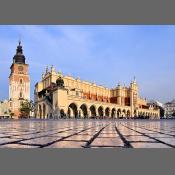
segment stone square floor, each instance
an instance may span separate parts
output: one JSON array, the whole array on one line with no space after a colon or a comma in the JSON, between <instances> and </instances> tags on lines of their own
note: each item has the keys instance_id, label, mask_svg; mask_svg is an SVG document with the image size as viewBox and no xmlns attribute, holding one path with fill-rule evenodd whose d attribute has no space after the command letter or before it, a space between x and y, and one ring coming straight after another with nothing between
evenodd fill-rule
<instances>
[{"instance_id":1,"label":"stone square floor","mask_svg":"<svg viewBox=\"0 0 175 175\"><path fill-rule=\"evenodd\" d=\"M68 120L69 119L61 120L41 120L37 119L35 120L0 120L0 148L87 148L153 148L175 148L175 120L102 120L88 119L80 120L76 119Z\"/></svg>"}]
</instances>

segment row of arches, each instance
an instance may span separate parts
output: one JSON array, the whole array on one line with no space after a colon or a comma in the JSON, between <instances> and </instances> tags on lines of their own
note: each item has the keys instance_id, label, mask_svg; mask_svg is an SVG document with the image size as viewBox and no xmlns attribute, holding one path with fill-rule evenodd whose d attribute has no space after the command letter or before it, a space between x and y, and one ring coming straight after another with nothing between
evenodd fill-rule
<instances>
[{"instance_id":1,"label":"row of arches","mask_svg":"<svg viewBox=\"0 0 175 175\"><path fill-rule=\"evenodd\" d=\"M157 113L149 112L138 112L138 118L157 118L158 116L158 114Z\"/></svg>"},{"instance_id":2,"label":"row of arches","mask_svg":"<svg viewBox=\"0 0 175 175\"><path fill-rule=\"evenodd\" d=\"M37 113L36 111L38 117L41 118L45 119L50 118L52 118L52 113L48 107L44 102L43 104L39 104L38 107Z\"/></svg>"},{"instance_id":3,"label":"row of arches","mask_svg":"<svg viewBox=\"0 0 175 175\"><path fill-rule=\"evenodd\" d=\"M66 118L114 118L112 119L119 118L158 118L158 114L157 113L149 112L134 111L133 117L130 110L131 109L114 108L116 107L111 108L107 106L108 107L103 106L99 106L93 105L93 104L89 106L84 103L78 107L79 106L75 103L70 103L67 110L62 109L58 109L60 110L59 115L61 115L57 117ZM41 118L53 118L53 113L47 109L49 108L47 106L44 102L43 104L39 104L38 109L38 116Z\"/></svg>"},{"instance_id":4,"label":"row of arches","mask_svg":"<svg viewBox=\"0 0 175 175\"><path fill-rule=\"evenodd\" d=\"M99 106L98 109L95 105L91 105L89 108L86 104L83 104L78 108L76 104L75 103L71 103L68 107L67 117L68 116L70 118L97 118L95 117L104 118L115 118L126 117L130 117L131 115L131 114L130 110L120 109L113 108L111 109L108 107Z\"/></svg>"}]
</instances>

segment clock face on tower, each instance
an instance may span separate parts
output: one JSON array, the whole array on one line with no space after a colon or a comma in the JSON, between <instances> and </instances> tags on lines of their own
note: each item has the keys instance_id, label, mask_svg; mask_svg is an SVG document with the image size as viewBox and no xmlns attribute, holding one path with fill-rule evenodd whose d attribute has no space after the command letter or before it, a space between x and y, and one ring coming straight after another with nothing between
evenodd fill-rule
<instances>
[{"instance_id":1,"label":"clock face on tower","mask_svg":"<svg viewBox=\"0 0 175 175\"><path fill-rule=\"evenodd\" d=\"M18 71L23 71L23 66L18 66Z\"/></svg>"}]
</instances>

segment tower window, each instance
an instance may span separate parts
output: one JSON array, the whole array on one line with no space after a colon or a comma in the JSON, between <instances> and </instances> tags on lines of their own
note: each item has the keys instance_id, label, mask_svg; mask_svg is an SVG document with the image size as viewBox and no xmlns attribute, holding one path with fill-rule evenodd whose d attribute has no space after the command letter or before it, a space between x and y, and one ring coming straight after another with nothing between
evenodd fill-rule
<instances>
[{"instance_id":1,"label":"tower window","mask_svg":"<svg viewBox=\"0 0 175 175\"><path fill-rule=\"evenodd\" d=\"M20 84L24 83L23 82L22 78L21 80L20 78Z\"/></svg>"},{"instance_id":2,"label":"tower window","mask_svg":"<svg viewBox=\"0 0 175 175\"><path fill-rule=\"evenodd\" d=\"M22 98L22 92L20 92L20 98Z\"/></svg>"}]
</instances>

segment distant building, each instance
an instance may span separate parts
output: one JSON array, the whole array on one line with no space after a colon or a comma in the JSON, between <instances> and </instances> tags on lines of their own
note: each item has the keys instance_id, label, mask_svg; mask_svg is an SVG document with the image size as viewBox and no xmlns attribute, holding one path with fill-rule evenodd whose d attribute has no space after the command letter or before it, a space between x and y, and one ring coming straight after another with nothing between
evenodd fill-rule
<instances>
[{"instance_id":1,"label":"distant building","mask_svg":"<svg viewBox=\"0 0 175 175\"><path fill-rule=\"evenodd\" d=\"M172 114L175 113L175 99L170 102L168 102L164 104L165 108L165 115L166 117L174 115Z\"/></svg>"},{"instance_id":2,"label":"distant building","mask_svg":"<svg viewBox=\"0 0 175 175\"><path fill-rule=\"evenodd\" d=\"M160 114L160 118L164 118L165 114L165 110L164 105L160 102L155 100L151 100L149 103L149 105L151 105L157 108L159 108Z\"/></svg>"},{"instance_id":3,"label":"distant building","mask_svg":"<svg viewBox=\"0 0 175 175\"><path fill-rule=\"evenodd\" d=\"M9 78L9 97L10 109L14 114L14 118L18 118L20 114L19 109L21 105L21 103L25 100L30 100L30 79L28 70L29 66L29 65L25 63L26 58L25 57L23 54L23 51L20 40L19 42L19 45L17 46L16 53L13 58L13 62L10 68L11 70L11 72Z\"/></svg>"},{"instance_id":4,"label":"distant building","mask_svg":"<svg viewBox=\"0 0 175 175\"><path fill-rule=\"evenodd\" d=\"M3 100L5 101L1 101L0 104L0 118L9 118L10 116L9 102L8 100Z\"/></svg>"},{"instance_id":5,"label":"distant building","mask_svg":"<svg viewBox=\"0 0 175 175\"><path fill-rule=\"evenodd\" d=\"M36 117L41 118L61 117L76 118L131 118L135 117L142 118L160 118L160 113L158 108L154 106L150 106L146 100L139 97L139 91L138 85L135 79L131 81L130 86L126 87L119 84L118 86L112 89L89 82L80 80L80 78L74 78L70 76L65 76L60 73L57 73L55 69L52 66L50 72L47 68L45 73L42 76L42 80L35 85L35 113Z\"/></svg>"}]
</instances>

